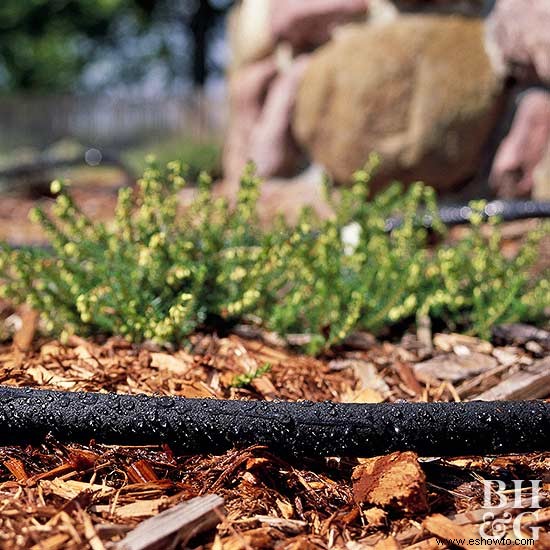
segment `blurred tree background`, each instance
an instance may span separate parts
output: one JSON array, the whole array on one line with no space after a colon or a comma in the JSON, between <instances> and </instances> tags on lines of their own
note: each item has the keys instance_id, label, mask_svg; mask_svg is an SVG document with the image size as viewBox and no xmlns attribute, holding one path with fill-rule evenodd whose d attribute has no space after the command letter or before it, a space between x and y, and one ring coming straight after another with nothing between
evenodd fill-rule
<instances>
[{"instance_id":1,"label":"blurred tree background","mask_svg":"<svg viewBox=\"0 0 550 550\"><path fill-rule=\"evenodd\" d=\"M40 162L43 157L76 157L83 160L89 147L114 155L138 173L143 168L145 155L152 152L162 162L177 158L187 163L194 175L203 169L219 176L221 143L225 118L225 103L223 73L226 62L225 18L233 0L1 0L0 5L0 191L7 185L13 189L14 181L6 182L5 172L20 164ZM49 171L41 180L60 175Z\"/></svg>"},{"instance_id":2,"label":"blurred tree background","mask_svg":"<svg viewBox=\"0 0 550 550\"><path fill-rule=\"evenodd\" d=\"M36 93L67 92L71 93L104 91L111 89L137 90L141 93L156 93L160 89L178 92L191 85L203 87L209 75L219 75L223 64L223 35L224 17L231 4L229 0L26 0L3 0L0 4L0 92L22 91Z\"/></svg>"}]
</instances>

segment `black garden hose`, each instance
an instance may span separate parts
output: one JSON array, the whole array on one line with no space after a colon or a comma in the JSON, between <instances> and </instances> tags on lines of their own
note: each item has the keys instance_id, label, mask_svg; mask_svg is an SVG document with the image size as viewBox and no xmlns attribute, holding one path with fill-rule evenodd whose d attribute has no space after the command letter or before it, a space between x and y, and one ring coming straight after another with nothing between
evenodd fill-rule
<instances>
[{"instance_id":1,"label":"black garden hose","mask_svg":"<svg viewBox=\"0 0 550 550\"><path fill-rule=\"evenodd\" d=\"M220 400L54 391L2 386L0 390L0 444L23 444L40 442L50 432L59 441L87 443L91 440L101 443L126 445L167 444L176 451L186 453L219 453L235 446L261 444L281 455L324 456L372 456L400 450L413 450L424 456L499 454L550 450L550 404L543 401L436 403L407 403L357 404Z\"/></svg>"},{"instance_id":2,"label":"black garden hose","mask_svg":"<svg viewBox=\"0 0 550 550\"><path fill-rule=\"evenodd\" d=\"M512 221L535 218L550 218L550 202L535 201L527 200L494 200L487 203L484 208L482 214L484 220L498 217L501 221ZM453 205L441 206L438 211L440 221L445 225L450 227L452 226L468 224L473 212L472 208L465 203L460 205ZM390 232L398 227L402 222L401 218L397 217L392 217L387 220L385 230ZM429 214L419 214L419 223L428 228L432 226L433 222L433 217Z\"/></svg>"},{"instance_id":3,"label":"black garden hose","mask_svg":"<svg viewBox=\"0 0 550 550\"><path fill-rule=\"evenodd\" d=\"M497 217L503 221L511 221L535 218L541 219L550 217L550 202L546 202L522 200L495 200L486 204L482 214L485 220ZM449 227L469 224L472 213L471 207L465 204L453 206L449 205L440 207L438 213L441 223ZM30 243L26 244L10 244L11 248L19 250L34 250L51 251L52 247L47 244ZM402 218L395 216L387 219L385 225L385 231L389 233L398 228L402 222ZM429 229L433 224L433 216L429 214L418 214L418 223Z\"/></svg>"}]
</instances>

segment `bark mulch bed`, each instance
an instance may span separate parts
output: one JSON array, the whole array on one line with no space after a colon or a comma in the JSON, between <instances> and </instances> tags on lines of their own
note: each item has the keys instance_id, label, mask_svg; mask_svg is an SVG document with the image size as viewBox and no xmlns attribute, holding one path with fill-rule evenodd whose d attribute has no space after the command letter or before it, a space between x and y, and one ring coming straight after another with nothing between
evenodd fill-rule
<instances>
[{"instance_id":1,"label":"bark mulch bed","mask_svg":"<svg viewBox=\"0 0 550 550\"><path fill-rule=\"evenodd\" d=\"M541 480L541 509L536 517L526 514L523 524L527 538L533 525L542 526L535 548L550 548L550 452L526 455L444 458L420 458L410 452L369 459L321 457L315 460L284 460L259 447L235 449L220 456L176 456L169 447L133 447L97 445L64 445L50 438L38 447L0 447L0 548L162 548L195 547L223 549L258 548L346 548L350 550L374 548L454 548L449 539L467 539L457 547L470 548L469 538L478 540L484 514L482 479L498 479L510 484L515 480ZM21 313L24 323L14 342L0 348L0 384L57 389L244 399L328 400L357 402L463 400L482 398L537 398L550 396L550 369L547 333L500 334L500 345L456 334L407 335L398 343L379 342L366 334L357 334L346 346L321 360L303 356L277 345L272 336L242 327L229 336L196 335L188 349L170 352L150 346L133 346L117 338L101 343L74 338L66 346L55 341L33 342L32 315ZM521 511L512 501L495 513L504 519ZM531 483L524 483L521 506L529 504ZM247 377L268 363L271 369L257 378ZM510 522L507 537L514 539Z\"/></svg>"}]
</instances>

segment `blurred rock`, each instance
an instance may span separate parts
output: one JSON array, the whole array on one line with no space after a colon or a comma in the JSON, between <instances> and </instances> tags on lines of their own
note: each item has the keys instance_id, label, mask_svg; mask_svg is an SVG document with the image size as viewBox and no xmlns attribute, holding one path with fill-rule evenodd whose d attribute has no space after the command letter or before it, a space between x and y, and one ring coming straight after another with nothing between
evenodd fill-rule
<instances>
[{"instance_id":1,"label":"blurred rock","mask_svg":"<svg viewBox=\"0 0 550 550\"><path fill-rule=\"evenodd\" d=\"M367 10L370 0L277 0L273 5L271 21L271 31L277 42L282 41L289 42L293 47L295 51L307 51L322 45L330 39L333 31L339 25L360 19L366 20Z\"/></svg>"},{"instance_id":2,"label":"blurred rock","mask_svg":"<svg viewBox=\"0 0 550 550\"><path fill-rule=\"evenodd\" d=\"M491 184L500 197L516 197L529 196L533 190L537 178L537 193L539 197L549 192L548 168L543 168L548 162L544 157L549 155L550 147L550 93L540 90L535 90L526 92L521 98L510 131L499 147L493 163L490 178Z\"/></svg>"},{"instance_id":3,"label":"blurred rock","mask_svg":"<svg viewBox=\"0 0 550 550\"><path fill-rule=\"evenodd\" d=\"M476 172L483 148L501 110L503 87L502 79L493 70L483 46L483 24L481 20L452 16L403 16L385 25L348 28L341 36L314 53L299 91L294 118L294 133L315 161L324 166L337 182L346 183L355 169L362 166L371 151L376 151L382 155L382 163L374 183L376 187L394 178L406 181L421 179L441 190L449 189L465 181Z\"/></svg>"},{"instance_id":4,"label":"blurred rock","mask_svg":"<svg viewBox=\"0 0 550 550\"><path fill-rule=\"evenodd\" d=\"M271 30L270 16L271 10L271 0L243 0L232 8L228 17L228 38L231 55L231 70L236 70L249 63L260 60L268 55L273 51L275 44Z\"/></svg>"},{"instance_id":5,"label":"blurred rock","mask_svg":"<svg viewBox=\"0 0 550 550\"><path fill-rule=\"evenodd\" d=\"M258 206L260 219L263 223L267 223L274 218L277 213L282 213L289 223L297 223L302 207L311 207L321 219L328 219L334 212L324 199L322 179L322 173L317 166L312 166L307 171L293 178L275 178L269 179L262 185L260 198Z\"/></svg>"},{"instance_id":6,"label":"blurred rock","mask_svg":"<svg viewBox=\"0 0 550 550\"><path fill-rule=\"evenodd\" d=\"M269 58L263 61L252 64L242 68L231 75L229 81L230 108L231 112L229 128L226 136L223 157L223 169L225 178L237 182L242 174L245 164L250 158L250 139L253 128L260 117L270 83L275 77L277 73L277 67L273 58Z\"/></svg>"},{"instance_id":7,"label":"blurred rock","mask_svg":"<svg viewBox=\"0 0 550 550\"><path fill-rule=\"evenodd\" d=\"M299 172L300 162L304 166L304 155L296 143L291 133L290 123L295 105L297 91L311 56L304 55L297 58L288 69L279 73L270 86L262 111L251 134L249 149L250 158L254 161L257 167L258 174L263 177L284 176L291 176Z\"/></svg>"},{"instance_id":8,"label":"blurred rock","mask_svg":"<svg viewBox=\"0 0 550 550\"><path fill-rule=\"evenodd\" d=\"M506 72L522 79L529 79L534 76L546 83L550 83L550 0L499 0L487 20L487 38L489 50L495 66L503 68Z\"/></svg>"}]
</instances>

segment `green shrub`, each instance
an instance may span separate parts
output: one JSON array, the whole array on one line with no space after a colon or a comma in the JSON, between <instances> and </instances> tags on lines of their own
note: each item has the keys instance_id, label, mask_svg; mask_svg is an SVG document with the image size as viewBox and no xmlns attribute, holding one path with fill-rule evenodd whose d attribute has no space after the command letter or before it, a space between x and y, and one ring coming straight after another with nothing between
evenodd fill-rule
<instances>
[{"instance_id":1,"label":"green shrub","mask_svg":"<svg viewBox=\"0 0 550 550\"><path fill-rule=\"evenodd\" d=\"M528 273L536 254L537 232L514 260L508 260L500 253L498 233L486 240L480 230L481 216L474 217L472 232L455 246L427 247L427 231L416 223L419 208L428 211L436 220L436 230L444 231L438 224L434 191L418 182L405 190L396 183L369 201L367 184L376 159L372 157L369 166L355 174L353 186L342 193L334 218L323 222L304 209L297 226L288 225L281 217L268 229L260 227L255 209L261 185L250 166L243 176L236 206L230 209L224 200L212 198L210 177L201 174L197 199L184 213L177 208L177 192L185 183L177 161L164 168L150 164L134 193L129 187L120 192L114 223L107 225L95 223L81 213L60 181L52 183L52 191L58 195L52 218L37 208L32 216L47 231L53 250L12 250L4 245L0 251L0 278L5 279L4 294L17 301L26 302L41 311L48 330L55 333L120 334L136 342L147 338L162 343L181 343L194 329L251 319L280 334L301 333L311 334L309 351L316 352L342 340L354 329L361 328L375 332L385 327L422 314L485 337L493 323L540 319L550 296L548 277L532 281ZM353 251L341 240L342 229L353 221L360 227L360 240ZM404 218L401 226L389 234L384 230L386 218L397 212Z\"/></svg>"}]
</instances>

